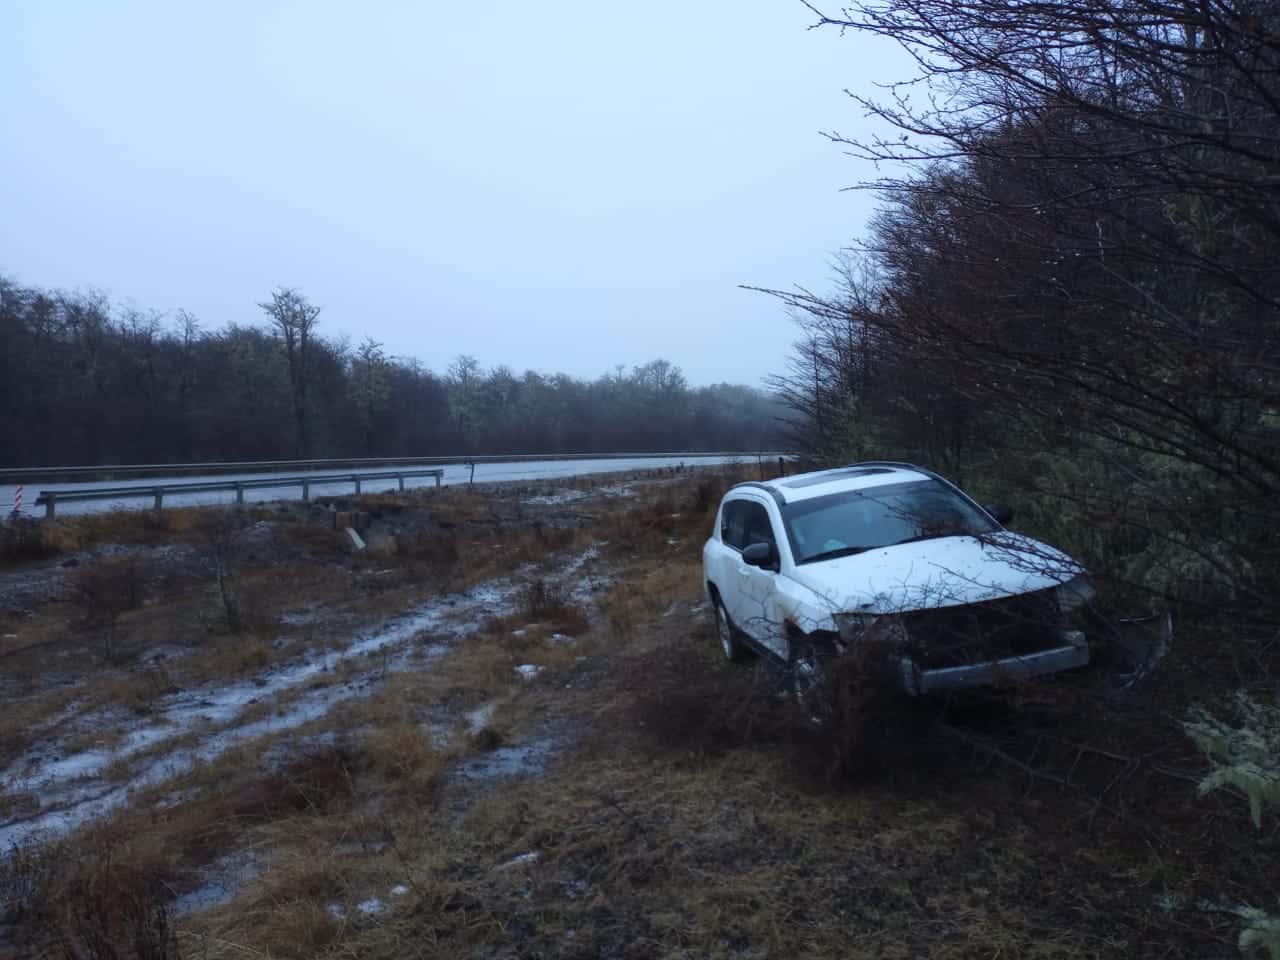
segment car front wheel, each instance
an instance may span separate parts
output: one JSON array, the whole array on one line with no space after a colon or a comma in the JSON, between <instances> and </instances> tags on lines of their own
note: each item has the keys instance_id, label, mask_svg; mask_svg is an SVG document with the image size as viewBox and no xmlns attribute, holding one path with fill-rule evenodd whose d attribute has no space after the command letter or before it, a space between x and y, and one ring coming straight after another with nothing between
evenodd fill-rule
<instances>
[{"instance_id":1,"label":"car front wheel","mask_svg":"<svg viewBox=\"0 0 1280 960\"><path fill-rule=\"evenodd\" d=\"M789 694L806 722L815 727L822 727L830 721L833 711L831 699L831 685L829 677L830 657L826 651L811 643L799 643L794 646L787 672Z\"/></svg>"},{"instance_id":2,"label":"car front wheel","mask_svg":"<svg viewBox=\"0 0 1280 960\"><path fill-rule=\"evenodd\" d=\"M735 629L731 623L721 601L717 598L713 605L713 612L717 637L725 659L731 662L741 662L745 657L745 650L737 638Z\"/></svg>"}]
</instances>

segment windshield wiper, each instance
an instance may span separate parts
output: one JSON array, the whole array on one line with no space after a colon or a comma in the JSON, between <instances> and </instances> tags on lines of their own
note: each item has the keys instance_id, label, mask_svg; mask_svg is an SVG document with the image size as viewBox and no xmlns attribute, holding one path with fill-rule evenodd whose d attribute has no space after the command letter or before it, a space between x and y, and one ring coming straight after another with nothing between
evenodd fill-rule
<instances>
[{"instance_id":1,"label":"windshield wiper","mask_svg":"<svg viewBox=\"0 0 1280 960\"><path fill-rule=\"evenodd\" d=\"M967 534L962 531L952 531L941 533L929 533L921 534L898 541L887 546L894 546L933 539L939 539L956 536L966 536L972 534Z\"/></svg>"},{"instance_id":2,"label":"windshield wiper","mask_svg":"<svg viewBox=\"0 0 1280 960\"><path fill-rule=\"evenodd\" d=\"M800 563L809 563L857 554L872 548L867 547L847 546L826 551L804 558Z\"/></svg>"}]
</instances>

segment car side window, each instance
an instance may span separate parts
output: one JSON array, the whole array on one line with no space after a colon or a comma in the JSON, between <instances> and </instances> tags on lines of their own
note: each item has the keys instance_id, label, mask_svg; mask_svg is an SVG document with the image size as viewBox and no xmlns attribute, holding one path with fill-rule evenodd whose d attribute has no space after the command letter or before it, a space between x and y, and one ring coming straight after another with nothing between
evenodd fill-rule
<instances>
[{"instance_id":1,"label":"car side window","mask_svg":"<svg viewBox=\"0 0 1280 960\"><path fill-rule=\"evenodd\" d=\"M745 528L745 513L743 508L748 505L746 501L738 500L732 500L725 503L722 509L721 532L721 539L725 545L741 550L744 546Z\"/></svg>"},{"instance_id":2,"label":"car side window","mask_svg":"<svg viewBox=\"0 0 1280 960\"><path fill-rule=\"evenodd\" d=\"M744 536L741 546L744 547L754 543L761 542L770 544L776 552L777 545L771 522L766 508L761 504L749 501L743 501L744 513Z\"/></svg>"},{"instance_id":3,"label":"car side window","mask_svg":"<svg viewBox=\"0 0 1280 960\"><path fill-rule=\"evenodd\" d=\"M761 504L748 500L733 500L726 503L722 509L721 526L721 539L725 545L741 550L754 542L766 542L776 547L776 541L767 509Z\"/></svg>"}]
</instances>

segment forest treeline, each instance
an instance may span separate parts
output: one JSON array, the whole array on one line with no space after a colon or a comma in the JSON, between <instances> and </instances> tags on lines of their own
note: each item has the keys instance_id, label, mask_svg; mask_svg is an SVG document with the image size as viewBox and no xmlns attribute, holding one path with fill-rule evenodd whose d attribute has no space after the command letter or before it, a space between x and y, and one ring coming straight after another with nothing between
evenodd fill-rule
<instances>
[{"instance_id":1,"label":"forest treeline","mask_svg":"<svg viewBox=\"0 0 1280 960\"><path fill-rule=\"evenodd\" d=\"M1130 612L1171 606L1205 624L1216 614L1230 642L1197 650L1202 667L1225 663L1241 683L1261 679L1280 609L1280 31L1280 6L1247 0L1194 3L1159 0L1050 0L1029 5L998 0L879 0L816 13L821 28L891 39L910 51L920 72L856 102L885 131L877 138L830 136L895 175L868 185L884 197L865 242L847 252L837 286L829 295L772 291L790 306L803 334L777 386L798 416L797 444L831 460L894 456L925 461L984 495L1013 501L1022 513L1015 524L1070 549L1113 584Z\"/></svg>"},{"instance_id":2,"label":"forest treeline","mask_svg":"<svg viewBox=\"0 0 1280 960\"><path fill-rule=\"evenodd\" d=\"M281 288L260 305L262 323L205 330L186 312L170 317L115 306L102 296L29 289L0 277L0 463L11 466L329 457L771 449L778 442L776 401L766 392L740 385L690 386L678 368L661 359L589 380L564 375L482 368L476 358L460 356L439 374L411 359L390 356L371 338L353 346L342 337L322 335L318 308L297 290Z\"/></svg>"}]
</instances>

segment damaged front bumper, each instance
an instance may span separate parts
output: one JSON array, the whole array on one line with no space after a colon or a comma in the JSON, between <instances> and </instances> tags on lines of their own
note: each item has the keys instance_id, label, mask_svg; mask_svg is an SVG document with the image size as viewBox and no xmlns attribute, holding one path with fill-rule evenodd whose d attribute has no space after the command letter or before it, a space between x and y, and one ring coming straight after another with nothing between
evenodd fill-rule
<instances>
[{"instance_id":1,"label":"damaged front bumper","mask_svg":"<svg viewBox=\"0 0 1280 960\"><path fill-rule=\"evenodd\" d=\"M924 669L911 657L903 656L898 659L898 674L903 689L909 696L920 696L956 690L996 687L1084 666L1091 660L1087 636L1081 631L1065 631L1062 636L1064 645L1031 653L958 666Z\"/></svg>"}]
</instances>

